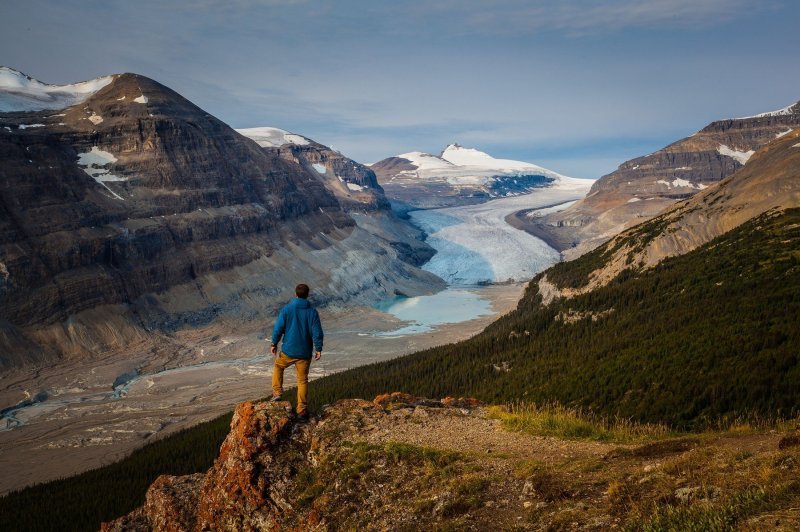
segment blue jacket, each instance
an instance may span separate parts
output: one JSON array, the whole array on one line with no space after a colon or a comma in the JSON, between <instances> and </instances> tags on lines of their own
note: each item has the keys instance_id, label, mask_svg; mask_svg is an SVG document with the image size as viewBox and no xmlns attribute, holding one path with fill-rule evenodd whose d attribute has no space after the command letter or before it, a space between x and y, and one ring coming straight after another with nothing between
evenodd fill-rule
<instances>
[{"instance_id":1,"label":"blue jacket","mask_svg":"<svg viewBox=\"0 0 800 532\"><path fill-rule=\"evenodd\" d=\"M272 344L277 346L283 337L282 351L291 358L310 359L312 355L312 346L315 351L322 351L323 343L323 332L318 312L310 304L307 300L300 298L295 298L282 308L273 329L272 338Z\"/></svg>"}]
</instances>

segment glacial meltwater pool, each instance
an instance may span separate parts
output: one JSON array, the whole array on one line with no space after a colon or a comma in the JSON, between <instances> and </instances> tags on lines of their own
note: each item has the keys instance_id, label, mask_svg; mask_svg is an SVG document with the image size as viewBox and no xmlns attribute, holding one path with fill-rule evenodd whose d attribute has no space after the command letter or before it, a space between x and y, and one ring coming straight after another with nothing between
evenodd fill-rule
<instances>
[{"instance_id":1,"label":"glacial meltwater pool","mask_svg":"<svg viewBox=\"0 0 800 532\"><path fill-rule=\"evenodd\" d=\"M397 336L421 333L431 331L435 327L443 324L464 322L493 312L489 301L481 297L481 287L451 287L434 295L413 297L397 296L380 302L375 306L379 310L411 323L394 331L378 333L379 336Z\"/></svg>"}]
</instances>

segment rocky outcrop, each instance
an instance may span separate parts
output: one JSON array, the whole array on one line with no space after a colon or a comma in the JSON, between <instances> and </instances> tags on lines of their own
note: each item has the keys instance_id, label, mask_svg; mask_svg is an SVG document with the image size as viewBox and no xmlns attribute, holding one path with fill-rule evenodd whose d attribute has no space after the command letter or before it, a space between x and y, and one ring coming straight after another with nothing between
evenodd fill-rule
<instances>
[{"instance_id":1,"label":"rocky outcrop","mask_svg":"<svg viewBox=\"0 0 800 532\"><path fill-rule=\"evenodd\" d=\"M64 356L91 356L139 339L153 330L173 331L178 328L206 324L223 313L242 320L270 316L300 276L315 284L321 302L362 297L374 299L398 290L427 292L442 282L408 264L389 242L359 228L310 162L315 156L341 173L350 165L351 179L372 190L355 196L368 209L385 209L386 203L372 173L315 144L305 156L263 149L165 86L137 74L112 75L107 84L63 110L0 112L0 308L0 368ZM351 281L332 277L333 272L359 269L353 262L365 259L371 271L387 272ZM81 321L80 315L103 307L107 316L125 315L124 323L111 326L100 316ZM322 272L315 263L323 257L330 262ZM416 239L411 228L406 239Z\"/></svg>"},{"instance_id":2,"label":"rocky outcrop","mask_svg":"<svg viewBox=\"0 0 800 532\"><path fill-rule=\"evenodd\" d=\"M288 402L264 403L244 402L236 408L229 433L212 468L205 473L179 477L163 475L153 483L147 493L145 504L130 514L102 526L103 531L142 530L272 530L294 528L309 530L334 530L354 516L332 505L336 493L309 497L309 483L314 469L321 471L332 465L344 466L354 457L346 455L359 451L352 446L383 419L391 419L396 410L427 412L449 411L454 415L470 415L470 411L481 406L481 402L467 398L446 398L441 401L418 398L408 394L396 392L379 396L373 401L343 400L326 409L319 419L310 424L297 424ZM341 496L346 494L346 487L338 485L327 486ZM375 515L380 520L389 516Z\"/></svg>"},{"instance_id":3,"label":"rocky outcrop","mask_svg":"<svg viewBox=\"0 0 800 532\"><path fill-rule=\"evenodd\" d=\"M800 102L781 110L752 117L722 120L712 123L690 137L685 138L651 154L625 162L615 171L598 180L584 199L563 211L538 218L517 221L527 230L558 246L568 258L573 258L597 246L627 228L653 217L675 203L695 195L711 185L730 176L748 164L753 153L776 139L786 135L800 126Z\"/></svg>"}]
</instances>

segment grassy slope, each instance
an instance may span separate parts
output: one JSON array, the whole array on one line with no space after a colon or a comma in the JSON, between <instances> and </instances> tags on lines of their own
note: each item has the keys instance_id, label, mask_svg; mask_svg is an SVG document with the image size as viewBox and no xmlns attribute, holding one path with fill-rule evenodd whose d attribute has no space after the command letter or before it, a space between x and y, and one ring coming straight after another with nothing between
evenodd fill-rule
<instances>
[{"instance_id":1,"label":"grassy slope","mask_svg":"<svg viewBox=\"0 0 800 532\"><path fill-rule=\"evenodd\" d=\"M722 416L736 416L748 412L770 416L790 414L800 403L800 365L800 208L780 216L751 221L689 254L667 260L657 268L637 275L623 273L613 284L580 297L541 308L534 282L514 313L510 313L470 340L343 372L312 383L313 407L345 397L371 397L387 391L401 390L423 396L472 395L492 403L517 400L548 402L555 400L599 412L672 425L679 428L697 428ZM180 473L205 470L210 464L228 427L226 416L151 445L120 462L73 478L27 489L0 499L0 529L55 528L95 529L99 521L121 515L141 503L146 486L161 472ZM581 276L592 270L580 261L597 260L599 253L559 266L561 277L579 285ZM595 321L589 317L570 324L555 319L561 312L595 313L614 309ZM507 372L493 368L505 362L512 368ZM46 515L35 509L48 508Z\"/></svg>"}]
</instances>

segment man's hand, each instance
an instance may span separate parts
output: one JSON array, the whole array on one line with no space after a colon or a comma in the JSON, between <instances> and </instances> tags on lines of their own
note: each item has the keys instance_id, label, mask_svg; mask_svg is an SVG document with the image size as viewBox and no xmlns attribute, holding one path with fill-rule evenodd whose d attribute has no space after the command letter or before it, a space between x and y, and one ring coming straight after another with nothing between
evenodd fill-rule
<instances>
[{"instance_id":1,"label":"man's hand","mask_svg":"<svg viewBox=\"0 0 800 532\"><path fill-rule=\"evenodd\" d=\"M322 352L320 351L316 351L315 353L314 360L319 360L321 358L322 354Z\"/></svg>"},{"instance_id":2,"label":"man's hand","mask_svg":"<svg viewBox=\"0 0 800 532\"><path fill-rule=\"evenodd\" d=\"M270 350L272 356L276 356L277 354L277 346L275 345L271 345Z\"/></svg>"}]
</instances>

